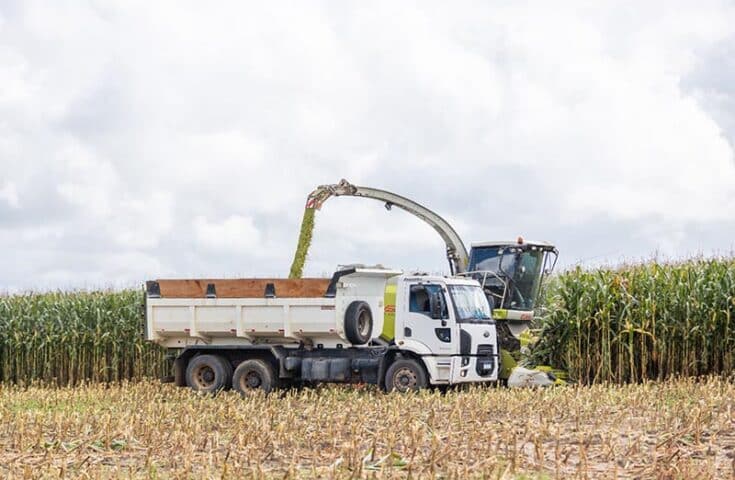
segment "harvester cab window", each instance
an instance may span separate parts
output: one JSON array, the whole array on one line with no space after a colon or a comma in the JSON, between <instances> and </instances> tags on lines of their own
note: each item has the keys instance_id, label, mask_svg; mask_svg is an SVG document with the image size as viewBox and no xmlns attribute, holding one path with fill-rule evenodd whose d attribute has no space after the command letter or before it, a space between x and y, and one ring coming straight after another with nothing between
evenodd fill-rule
<instances>
[{"instance_id":1,"label":"harvester cab window","mask_svg":"<svg viewBox=\"0 0 735 480\"><path fill-rule=\"evenodd\" d=\"M513 310L533 310L539 288L542 275L541 269L545 253L541 249L525 250L510 246L506 247L481 247L472 249L469 268L473 271L485 272L489 271L496 275L484 275L480 272L472 276L482 283L485 290L493 296L498 308L505 308Z\"/></svg>"},{"instance_id":2,"label":"harvester cab window","mask_svg":"<svg viewBox=\"0 0 735 480\"><path fill-rule=\"evenodd\" d=\"M431 317L431 305L430 296L438 294L444 298L444 294L441 287L438 285L414 285L410 287L409 308L409 312L418 313ZM446 298L443 304L442 318L448 318L448 312Z\"/></svg>"}]
</instances>

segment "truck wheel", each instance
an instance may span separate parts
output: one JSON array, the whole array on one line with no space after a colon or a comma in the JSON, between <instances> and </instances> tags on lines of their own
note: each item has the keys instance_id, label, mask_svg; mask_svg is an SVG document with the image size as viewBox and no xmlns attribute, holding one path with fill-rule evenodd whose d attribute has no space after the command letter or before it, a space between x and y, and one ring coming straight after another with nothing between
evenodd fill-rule
<instances>
[{"instance_id":1,"label":"truck wheel","mask_svg":"<svg viewBox=\"0 0 735 480\"><path fill-rule=\"evenodd\" d=\"M190 360L186 370L186 382L189 387L198 392L214 393L227 387L229 380L228 373L232 370L226 367L225 360L218 356L206 354L194 357Z\"/></svg>"},{"instance_id":2,"label":"truck wheel","mask_svg":"<svg viewBox=\"0 0 735 480\"><path fill-rule=\"evenodd\" d=\"M233 389L243 395L247 395L255 391L261 390L267 393L273 390L276 385L275 374L271 366L266 362L262 360L248 360L239 364L234 373L232 380Z\"/></svg>"},{"instance_id":3,"label":"truck wheel","mask_svg":"<svg viewBox=\"0 0 735 480\"><path fill-rule=\"evenodd\" d=\"M233 368L232 364L228 358L221 356L216 356L222 364L225 371L225 386L224 388L228 389L232 387Z\"/></svg>"},{"instance_id":4,"label":"truck wheel","mask_svg":"<svg viewBox=\"0 0 735 480\"><path fill-rule=\"evenodd\" d=\"M373 322L372 314L369 305L363 301L353 301L348 307L345 313L344 322L345 335L352 344L359 345L367 343L372 336Z\"/></svg>"},{"instance_id":5,"label":"truck wheel","mask_svg":"<svg viewBox=\"0 0 735 480\"><path fill-rule=\"evenodd\" d=\"M385 386L387 391L397 391L401 392L414 391L428 387L428 380L427 375L422 365L421 366L417 360L404 358L394 361L388 369L386 376Z\"/></svg>"}]
</instances>

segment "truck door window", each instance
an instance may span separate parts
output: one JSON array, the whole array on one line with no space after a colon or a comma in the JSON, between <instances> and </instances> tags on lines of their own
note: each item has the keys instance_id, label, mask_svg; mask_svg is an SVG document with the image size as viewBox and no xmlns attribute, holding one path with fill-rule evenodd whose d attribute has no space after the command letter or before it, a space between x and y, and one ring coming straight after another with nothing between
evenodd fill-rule
<instances>
[{"instance_id":1,"label":"truck door window","mask_svg":"<svg viewBox=\"0 0 735 480\"><path fill-rule=\"evenodd\" d=\"M444 308L442 312L442 319L448 318L448 311L446 299L441 287L438 285L414 285L410 287L409 308L409 312L419 313L431 318L430 296L439 293L444 299Z\"/></svg>"}]
</instances>

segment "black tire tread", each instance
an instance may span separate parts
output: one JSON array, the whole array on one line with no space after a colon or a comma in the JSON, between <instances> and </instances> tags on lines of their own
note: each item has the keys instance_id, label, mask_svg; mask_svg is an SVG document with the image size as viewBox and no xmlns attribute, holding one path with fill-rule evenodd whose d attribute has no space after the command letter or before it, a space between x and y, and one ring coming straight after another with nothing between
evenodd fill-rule
<instances>
[{"instance_id":1,"label":"black tire tread","mask_svg":"<svg viewBox=\"0 0 735 480\"><path fill-rule=\"evenodd\" d=\"M221 356L207 354L198 355L190 359L187 366L185 376L187 385L195 391L207 393L215 393L226 388L231 377L227 375L228 371ZM205 389L198 389L192 378L195 368L203 364L207 365L215 372L215 381L212 387Z\"/></svg>"},{"instance_id":2,"label":"black tire tread","mask_svg":"<svg viewBox=\"0 0 735 480\"><path fill-rule=\"evenodd\" d=\"M217 356L222 365L225 372L225 377L226 381L225 384L225 388L228 389L232 387L232 381L234 370L232 364L229 359L228 359L223 356Z\"/></svg>"},{"instance_id":3,"label":"black tire tread","mask_svg":"<svg viewBox=\"0 0 735 480\"><path fill-rule=\"evenodd\" d=\"M367 343L372 336L372 331L374 326L372 312L368 303L361 301L353 301L348 307L345 312L344 323L344 327L345 335L352 344L359 345ZM360 314L364 310L366 310L369 316L370 326L367 337L363 337L360 333L358 326L358 322Z\"/></svg>"},{"instance_id":4,"label":"black tire tread","mask_svg":"<svg viewBox=\"0 0 735 480\"><path fill-rule=\"evenodd\" d=\"M397 370L405 367L409 367L415 370L417 377L417 385L415 390L419 390L427 388L429 386L428 375L423 365L418 360L411 358L399 358L394 361L387 370L385 380L385 387L387 392L398 391L394 386L393 377Z\"/></svg>"},{"instance_id":5,"label":"black tire tread","mask_svg":"<svg viewBox=\"0 0 735 480\"><path fill-rule=\"evenodd\" d=\"M266 394L269 393L277 387L277 380L275 372L271 365L266 361L258 359L252 359L241 362L236 368L232 377L232 388L242 395L246 395L252 391L240 389L240 377L250 370L254 370L258 372L261 378L262 383L259 389L264 391Z\"/></svg>"}]
</instances>

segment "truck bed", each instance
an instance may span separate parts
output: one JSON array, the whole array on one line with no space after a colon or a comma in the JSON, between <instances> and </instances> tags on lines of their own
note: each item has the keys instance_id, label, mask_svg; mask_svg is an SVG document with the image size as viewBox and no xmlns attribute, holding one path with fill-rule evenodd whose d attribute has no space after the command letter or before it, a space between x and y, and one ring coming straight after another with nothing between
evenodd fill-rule
<instances>
[{"instance_id":1,"label":"truck bed","mask_svg":"<svg viewBox=\"0 0 735 480\"><path fill-rule=\"evenodd\" d=\"M352 302L359 301L369 304L373 323L372 336L377 337L383 329L384 310L384 294L386 279L402 272L381 268L361 268L355 267L337 271L331 279L161 279L146 282L146 338L168 348L183 348L194 345L231 346L262 344L303 344L330 347L351 347L344 330L345 311Z\"/></svg>"},{"instance_id":2,"label":"truck bed","mask_svg":"<svg viewBox=\"0 0 735 480\"><path fill-rule=\"evenodd\" d=\"M296 298L321 297L326 295L330 279L320 278L292 279L265 279L161 279L153 281L159 285L159 298L206 298L208 289L215 290L210 294L220 298L265 298L269 296L273 297Z\"/></svg>"}]
</instances>

